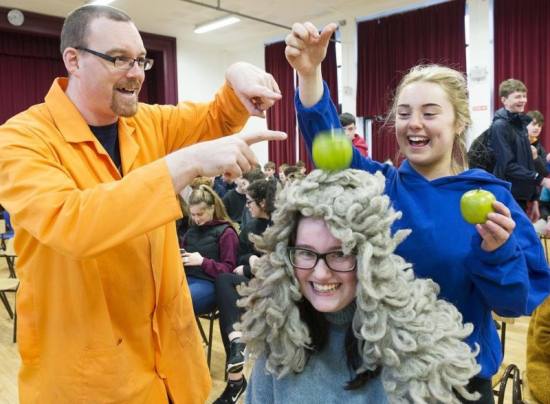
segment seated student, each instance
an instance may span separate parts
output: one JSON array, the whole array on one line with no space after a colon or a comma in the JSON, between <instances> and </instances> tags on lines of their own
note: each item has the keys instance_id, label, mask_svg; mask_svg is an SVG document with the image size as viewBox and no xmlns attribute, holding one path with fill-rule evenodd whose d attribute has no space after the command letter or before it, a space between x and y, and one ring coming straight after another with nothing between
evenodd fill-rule
<instances>
[{"instance_id":1,"label":"seated student","mask_svg":"<svg viewBox=\"0 0 550 404\"><path fill-rule=\"evenodd\" d=\"M203 177L201 176L194 178L190 185L186 187L177 195L180 206L182 213L182 217L176 221L176 228L178 239L178 245L182 245L185 234L189 228L190 224L190 219L189 215L188 202L189 196L194 189L198 189L200 185L206 185L210 187L212 186L212 177Z\"/></svg>"},{"instance_id":2,"label":"seated student","mask_svg":"<svg viewBox=\"0 0 550 404\"><path fill-rule=\"evenodd\" d=\"M276 166L274 162L270 161L268 161L268 162L264 164L263 169L264 174L267 179L272 181L277 182L279 181L278 177L276 173Z\"/></svg>"},{"instance_id":3,"label":"seated student","mask_svg":"<svg viewBox=\"0 0 550 404\"><path fill-rule=\"evenodd\" d=\"M529 389L534 398L543 404L550 404L550 386L548 382L550 381L550 298L544 301L535 311L532 315L529 325L527 340L527 376Z\"/></svg>"},{"instance_id":4,"label":"seated student","mask_svg":"<svg viewBox=\"0 0 550 404\"><path fill-rule=\"evenodd\" d=\"M246 381L243 375L244 355L245 344L240 341L241 332L234 330L233 324L239 321L242 310L237 307L238 294L235 287L242 283L246 283L252 277L251 266L259 257L262 253L256 250L250 239L250 234L261 235L271 223L270 217L275 208L274 206L277 183L266 179L251 182L247 190L247 206L252 218L241 231L240 235L239 256L238 265L231 274L222 274L216 278L215 286L216 292L216 302L220 312L220 329L227 357L228 384L222 395L216 400L214 404L235 404L246 388Z\"/></svg>"},{"instance_id":5,"label":"seated student","mask_svg":"<svg viewBox=\"0 0 550 404\"><path fill-rule=\"evenodd\" d=\"M214 180L212 187L217 194L222 198L223 198L228 191L235 189L237 185L232 177L227 173L222 174L224 175L216 176Z\"/></svg>"},{"instance_id":6,"label":"seated student","mask_svg":"<svg viewBox=\"0 0 550 404\"><path fill-rule=\"evenodd\" d=\"M223 198L224 205L229 216L232 220L240 225L242 221L246 200L246 189L251 182L257 179L266 178L260 168L254 168L235 180L236 188L227 192Z\"/></svg>"},{"instance_id":7,"label":"seated student","mask_svg":"<svg viewBox=\"0 0 550 404\"><path fill-rule=\"evenodd\" d=\"M222 202L216 193L209 186L201 185L197 189L193 190L189 196L188 207L191 220L191 225L183 239L182 246L185 250L182 256L185 272L191 295L195 314L207 313L215 307L214 280L219 274L231 272L235 268L237 260L238 244L237 226L229 219Z\"/></svg>"},{"instance_id":8,"label":"seated student","mask_svg":"<svg viewBox=\"0 0 550 404\"><path fill-rule=\"evenodd\" d=\"M360 154L366 157L368 156L368 147L363 137L356 133L356 118L353 114L345 112L339 115L340 123L347 137L351 140L354 147L358 150Z\"/></svg>"},{"instance_id":9,"label":"seated student","mask_svg":"<svg viewBox=\"0 0 550 404\"><path fill-rule=\"evenodd\" d=\"M289 184L278 195L272 225L259 237L252 237L257 249L266 252L254 265L254 279L238 290L243 297L238 305L247 309L236 329L241 331L249 353L256 358L246 396L246 403L360 403L433 402L458 403L457 393L472 399L478 396L466 392L465 385L479 370L474 354L463 340L473 329L471 324L462 325L462 316L453 305L437 298L439 286L430 279L416 279L410 264L394 253L395 247L411 232L403 229L392 236L392 225L401 215L390 207L389 198L383 194L385 181L381 172L375 175L356 170L333 172L315 170L306 177Z\"/></svg>"},{"instance_id":10,"label":"seated student","mask_svg":"<svg viewBox=\"0 0 550 404\"><path fill-rule=\"evenodd\" d=\"M286 185L292 182L297 179L300 179L304 177L304 175L301 170L298 166L287 166L284 171L284 177L285 179L283 185Z\"/></svg>"},{"instance_id":11,"label":"seated student","mask_svg":"<svg viewBox=\"0 0 550 404\"><path fill-rule=\"evenodd\" d=\"M306 173L307 169L305 164L302 160L298 160L295 165L298 169L302 177L306 175Z\"/></svg>"},{"instance_id":12,"label":"seated student","mask_svg":"<svg viewBox=\"0 0 550 404\"><path fill-rule=\"evenodd\" d=\"M531 145L535 162L535 167L541 175L546 176L549 174L547 166L547 153L540 140L540 136L544 122L544 116L539 110L528 111L526 115L532 119L527 126L527 131L530 145Z\"/></svg>"},{"instance_id":13,"label":"seated student","mask_svg":"<svg viewBox=\"0 0 550 404\"><path fill-rule=\"evenodd\" d=\"M278 172L278 178L281 184L282 185L284 186L286 179L284 172L287 167L289 167L290 166L286 163L283 163L279 165Z\"/></svg>"},{"instance_id":14,"label":"seated student","mask_svg":"<svg viewBox=\"0 0 550 404\"><path fill-rule=\"evenodd\" d=\"M532 120L527 126L527 130L535 163L535 167L538 173L544 177L548 176L549 173L547 160L548 156L540 140L540 136L544 122L544 116L540 111L534 110L526 113ZM541 186L538 202L539 200L540 223L535 223L535 227L541 234L550 235L550 225L548 225L548 218L550 215L550 189Z\"/></svg>"}]
</instances>

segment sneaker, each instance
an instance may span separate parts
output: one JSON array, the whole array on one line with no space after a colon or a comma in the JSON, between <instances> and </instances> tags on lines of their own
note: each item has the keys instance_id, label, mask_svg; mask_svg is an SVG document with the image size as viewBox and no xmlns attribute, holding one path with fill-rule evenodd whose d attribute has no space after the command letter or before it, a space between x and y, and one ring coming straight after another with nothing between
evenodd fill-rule
<instances>
[{"instance_id":1,"label":"sneaker","mask_svg":"<svg viewBox=\"0 0 550 404\"><path fill-rule=\"evenodd\" d=\"M236 381L229 381L225 389L222 394L213 404L235 404L244 392L247 386L246 378L243 376L242 380Z\"/></svg>"},{"instance_id":2,"label":"sneaker","mask_svg":"<svg viewBox=\"0 0 550 404\"><path fill-rule=\"evenodd\" d=\"M230 343L230 351L227 363L227 373L237 373L242 371L245 361L244 353L246 344L240 342L236 339Z\"/></svg>"}]
</instances>

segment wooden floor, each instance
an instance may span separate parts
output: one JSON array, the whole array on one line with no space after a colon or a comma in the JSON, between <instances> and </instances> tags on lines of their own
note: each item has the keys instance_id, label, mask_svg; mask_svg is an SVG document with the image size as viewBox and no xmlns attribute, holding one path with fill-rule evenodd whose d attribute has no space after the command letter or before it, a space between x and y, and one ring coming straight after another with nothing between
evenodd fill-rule
<instances>
[{"instance_id":1,"label":"wooden floor","mask_svg":"<svg viewBox=\"0 0 550 404\"><path fill-rule=\"evenodd\" d=\"M12 341L13 322L2 305L0 305L0 404L18 404L17 391L17 374L20 362L16 346ZM529 318L525 317L515 320L514 324L508 325L506 340L506 351L503 364L515 363L523 371L525 367L526 336ZM218 323L214 327L215 332L212 359L211 373L213 381L213 389L207 402L211 403L219 396L225 387L224 372L225 355L219 332ZM7 268L0 268L0 277L7 277ZM13 294L8 294L12 304L13 304ZM508 394L505 403L511 403ZM203 322L206 330L207 323ZM530 399L526 402L534 403Z\"/></svg>"}]
</instances>

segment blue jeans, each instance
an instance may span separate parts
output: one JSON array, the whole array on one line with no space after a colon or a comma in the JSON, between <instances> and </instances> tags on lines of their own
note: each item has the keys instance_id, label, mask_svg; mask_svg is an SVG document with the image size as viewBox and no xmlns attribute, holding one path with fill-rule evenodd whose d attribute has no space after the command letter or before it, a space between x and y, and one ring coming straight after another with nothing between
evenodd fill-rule
<instances>
[{"instance_id":1,"label":"blue jeans","mask_svg":"<svg viewBox=\"0 0 550 404\"><path fill-rule=\"evenodd\" d=\"M196 315L209 313L214 310L216 306L215 293L215 286L214 282L209 280L198 278L191 276L186 276L190 291L192 300L193 308Z\"/></svg>"}]
</instances>

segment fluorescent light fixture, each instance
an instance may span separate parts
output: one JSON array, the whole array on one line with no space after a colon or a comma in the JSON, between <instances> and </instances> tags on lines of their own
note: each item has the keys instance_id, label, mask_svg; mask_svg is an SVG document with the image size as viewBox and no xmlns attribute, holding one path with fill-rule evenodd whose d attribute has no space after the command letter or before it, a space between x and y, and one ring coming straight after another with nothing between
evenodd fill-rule
<instances>
[{"instance_id":1,"label":"fluorescent light fixture","mask_svg":"<svg viewBox=\"0 0 550 404\"><path fill-rule=\"evenodd\" d=\"M116 0L92 0L87 2L88 5L107 5L115 1Z\"/></svg>"},{"instance_id":2,"label":"fluorescent light fixture","mask_svg":"<svg viewBox=\"0 0 550 404\"><path fill-rule=\"evenodd\" d=\"M234 24L240 21L240 19L232 15L228 15L218 19L205 23L197 25L193 33L199 34L208 32L225 27Z\"/></svg>"}]
</instances>

